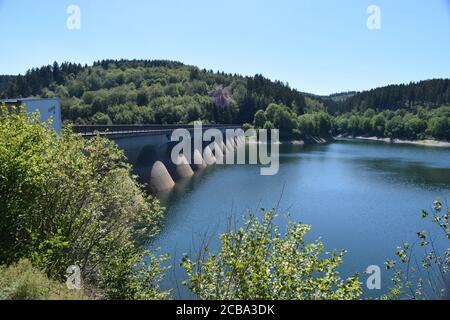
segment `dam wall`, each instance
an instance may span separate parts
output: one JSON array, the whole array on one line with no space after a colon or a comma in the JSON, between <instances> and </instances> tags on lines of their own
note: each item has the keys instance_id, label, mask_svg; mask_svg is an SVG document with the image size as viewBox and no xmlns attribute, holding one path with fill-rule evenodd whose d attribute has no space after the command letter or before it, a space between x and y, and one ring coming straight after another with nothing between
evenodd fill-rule
<instances>
[{"instance_id":1,"label":"dam wall","mask_svg":"<svg viewBox=\"0 0 450 320\"><path fill-rule=\"evenodd\" d=\"M114 141L124 152L129 162L133 167L133 173L139 176L140 181L148 185L151 192L156 194L160 192L167 191L173 188L177 182L187 179L208 166L213 166L225 162L226 155L234 152L245 144L245 139L243 135L238 135L227 140L226 133L226 128L219 128L223 141L201 142L199 148L195 149L194 143L187 138L183 138L191 145L190 152L187 154L180 153L176 162L172 161L171 157L173 149L180 141L171 141L172 134L171 131L157 132L128 133L104 134L110 139Z\"/></svg>"}]
</instances>

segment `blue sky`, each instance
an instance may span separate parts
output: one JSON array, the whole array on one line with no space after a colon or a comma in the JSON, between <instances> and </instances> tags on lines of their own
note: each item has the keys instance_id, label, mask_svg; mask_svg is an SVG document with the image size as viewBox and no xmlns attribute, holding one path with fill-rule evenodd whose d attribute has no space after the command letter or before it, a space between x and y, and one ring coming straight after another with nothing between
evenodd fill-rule
<instances>
[{"instance_id":1,"label":"blue sky","mask_svg":"<svg viewBox=\"0 0 450 320\"><path fill-rule=\"evenodd\" d=\"M0 74L24 73L27 69L59 61L87 63L106 58L172 59L210 69L247 75L260 73L272 79L281 80L302 91L324 94L350 90L362 90L393 83L398 83L450 76L450 0L409 1L405 0L281 0L274 1L258 0L229 0L225 1L205 0L38 0L0 0ZM369 30L365 24L369 15L365 12L371 3L381 8L381 30ZM81 10L81 30L67 30L67 6L77 4Z\"/></svg>"}]
</instances>

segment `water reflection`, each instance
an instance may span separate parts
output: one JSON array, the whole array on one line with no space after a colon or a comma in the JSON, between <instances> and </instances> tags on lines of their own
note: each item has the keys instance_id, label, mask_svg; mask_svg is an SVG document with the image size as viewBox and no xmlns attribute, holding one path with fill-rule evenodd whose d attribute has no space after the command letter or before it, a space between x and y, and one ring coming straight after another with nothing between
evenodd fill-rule
<instances>
[{"instance_id":1,"label":"water reflection","mask_svg":"<svg viewBox=\"0 0 450 320\"><path fill-rule=\"evenodd\" d=\"M410 184L419 185L422 187L436 188L448 186L450 182L450 170L447 168L439 168L427 166L427 164L422 162L393 161L389 161L378 159L366 159L364 160L360 160L362 164L371 170L378 172L382 171L390 175L391 179Z\"/></svg>"},{"instance_id":2,"label":"water reflection","mask_svg":"<svg viewBox=\"0 0 450 320\"><path fill-rule=\"evenodd\" d=\"M195 171L195 175L191 177L185 178L177 181L175 187L171 190L160 193L156 195L163 205L170 204L175 202L183 198L186 194L195 189L195 186L201 183L205 176L212 173L216 168L214 167L208 167L203 169Z\"/></svg>"}]
</instances>

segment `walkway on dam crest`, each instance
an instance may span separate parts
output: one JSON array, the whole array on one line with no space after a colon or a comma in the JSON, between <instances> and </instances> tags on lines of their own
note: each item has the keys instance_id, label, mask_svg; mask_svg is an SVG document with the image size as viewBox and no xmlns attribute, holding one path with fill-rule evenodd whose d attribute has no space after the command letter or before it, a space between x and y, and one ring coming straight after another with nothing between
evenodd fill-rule
<instances>
[{"instance_id":1,"label":"walkway on dam crest","mask_svg":"<svg viewBox=\"0 0 450 320\"><path fill-rule=\"evenodd\" d=\"M175 125L74 125L72 128L74 133L78 133L84 136L92 136L98 133L105 136L112 136L128 134L154 134L158 135L163 134L171 134L174 130L181 129L194 130L194 125L186 125L179 124ZM219 124L215 124L211 125L202 125L203 130L212 129L238 129L242 127L238 125L227 124L223 125Z\"/></svg>"}]
</instances>

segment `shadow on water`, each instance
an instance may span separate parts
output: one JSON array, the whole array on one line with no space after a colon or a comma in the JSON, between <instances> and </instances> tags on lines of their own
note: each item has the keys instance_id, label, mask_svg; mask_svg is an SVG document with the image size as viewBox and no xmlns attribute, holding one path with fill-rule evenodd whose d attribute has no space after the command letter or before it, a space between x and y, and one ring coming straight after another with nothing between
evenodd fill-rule
<instances>
[{"instance_id":1,"label":"shadow on water","mask_svg":"<svg viewBox=\"0 0 450 320\"><path fill-rule=\"evenodd\" d=\"M195 187L201 183L208 175L213 173L217 168L209 166L203 169L197 170L193 176L188 178L177 180L174 188L168 191L158 193L156 196L160 200L162 205L165 206L175 203L180 200L195 189Z\"/></svg>"}]
</instances>

